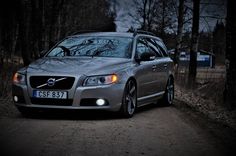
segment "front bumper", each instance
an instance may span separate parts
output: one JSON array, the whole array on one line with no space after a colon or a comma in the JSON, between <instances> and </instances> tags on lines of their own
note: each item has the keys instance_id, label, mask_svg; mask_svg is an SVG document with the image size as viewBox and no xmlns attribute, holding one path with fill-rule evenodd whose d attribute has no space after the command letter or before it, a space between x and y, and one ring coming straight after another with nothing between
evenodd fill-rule
<instances>
[{"instance_id":1,"label":"front bumper","mask_svg":"<svg viewBox=\"0 0 236 156\"><path fill-rule=\"evenodd\" d=\"M100 86L86 87L80 86L75 89L65 90L62 91L67 91L69 96L68 97L70 101L72 101L70 105L62 105L60 100L60 105L54 104L53 105L49 102L42 103L38 104L38 103L32 100L32 94L33 89L28 87L27 85L23 85L13 84L12 90L12 95L14 96L12 97L17 96L19 100L17 102L13 100L16 106L19 107L41 108L60 109L98 109L112 111L119 111L121 106L122 102L123 93L125 86L124 84L115 84ZM104 99L106 100L108 104L103 106L99 106L92 104L85 105L81 105L81 100L84 99L98 99L100 98Z\"/></svg>"}]
</instances>

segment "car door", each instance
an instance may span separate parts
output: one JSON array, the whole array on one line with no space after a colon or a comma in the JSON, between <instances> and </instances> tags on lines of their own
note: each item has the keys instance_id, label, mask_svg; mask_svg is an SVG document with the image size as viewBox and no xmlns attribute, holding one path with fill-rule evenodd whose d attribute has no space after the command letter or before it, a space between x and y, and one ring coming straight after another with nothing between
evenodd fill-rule
<instances>
[{"instance_id":1,"label":"car door","mask_svg":"<svg viewBox=\"0 0 236 156\"><path fill-rule=\"evenodd\" d=\"M156 60L151 60L153 61L142 61L137 65L136 70L136 76L138 87L138 97L142 99L147 99L144 97L146 97L155 93L155 82L156 84L154 77L156 77L157 76L155 71L156 69ZM140 58L141 54L145 52L152 52L148 46L147 42L146 42L145 38L140 38L137 40L136 53L136 58Z\"/></svg>"},{"instance_id":2,"label":"car door","mask_svg":"<svg viewBox=\"0 0 236 156\"><path fill-rule=\"evenodd\" d=\"M166 85L169 77L169 73L173 66L173 63L168 54L167 49L165 45L162 41L163 40L156 39L155 41L157 46L159 50L162 54L163 56L162 61L162 65L163 71L162 69L163 76L162 74L163 78L162 81L163 91L166 87Z\"/></svg>"},{"instance_id":3,"label":"car door","mask_svg":"<svg viewBox=\"0 0 236 156\"><path fill-rule=\"evenodd\" d=\"M166 75L167 75L166 71L167 65L166 60L164 55L160 50L157 43L156 42L154 38L147 38L146 41L147 39L148 47L151 49L148 51L151 51L156 54L156 58L154 62L155 69L153 66L153 85L154 93L158 94L159 92L160 94L160 95L165 91L166 79Z\"/></svg>"}]
</instances>

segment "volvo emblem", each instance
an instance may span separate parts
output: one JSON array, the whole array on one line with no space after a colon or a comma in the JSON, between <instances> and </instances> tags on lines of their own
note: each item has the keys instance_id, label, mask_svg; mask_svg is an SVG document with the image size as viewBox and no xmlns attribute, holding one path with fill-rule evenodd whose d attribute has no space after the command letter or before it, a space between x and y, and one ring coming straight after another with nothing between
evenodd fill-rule
<instances>
[{"instance_id":1,"label":"volvo emblem","mask_svg":"<svg viewBox=\"0 0 236 156\"><path fill-rule=\"evenodd\" d=\"M50 87L54 86L56 81L56 79L54 78L49 78L47 81L47 85Z\"/></svg>"}]
</instances>

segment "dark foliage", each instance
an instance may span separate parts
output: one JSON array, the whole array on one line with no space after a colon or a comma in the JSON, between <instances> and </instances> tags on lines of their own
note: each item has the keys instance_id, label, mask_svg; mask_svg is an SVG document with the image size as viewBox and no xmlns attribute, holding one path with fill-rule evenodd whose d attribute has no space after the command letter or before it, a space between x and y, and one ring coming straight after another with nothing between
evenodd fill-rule
<instances>
[{"instance_id":1,"label":"dark foliage","mask_svg":"<svg viewBox=\"0 0 236 156\"><path fill-rule=\"evenodd\" d=\"M17 55L21 55L26 66L31 62L31 60L38 57L40 51L47 49L66 36L74 32L84 30L107 31L115 31L114 16L109 10L110 6L106 0L53 0L9 0L1 4L0 9L0 42L1 58L6 56Z\"/></svg>"},{"instance_id":2,"label":"dark foliage","mask_svg":"<svg viewBox=\"0 0 236 156\"><path fill-rule=\"evenodd\" d=\"M235 15L236 11L234 7L235 2L232 0L228 0L227 9L227 13L226 36L226 75L225 92L225 96L226 104L231 108L235 108L236 104L236 98L235 100L236 94L236 54L235 56L236 46L235 42L236 38L236 20Z\"/></svg>"},{"instance_id":3,"label":"dark foliage","mask_svg":"<svg viewBox=\"0 0 236 156\"><path fill-rule=\"evenodd\" d=\"M226 29L225 24L221 21L217 21L217 22L214 28L213 35L213 52L216 56L216 61L222 64L223 62L224 64L225 56L224 58L225 53L226 43Z\"/></svg>"}]
</instances>

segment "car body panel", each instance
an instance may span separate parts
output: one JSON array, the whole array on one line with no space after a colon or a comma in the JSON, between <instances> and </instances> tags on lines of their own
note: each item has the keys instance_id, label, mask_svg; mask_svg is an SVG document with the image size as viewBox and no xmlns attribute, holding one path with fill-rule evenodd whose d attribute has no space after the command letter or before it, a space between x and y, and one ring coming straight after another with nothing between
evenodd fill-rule
<instances>
[{"instance_id":1,"label":"car body panel","mask_svg":"<svg viewBox=\"0 0 236 156\"><path fill-rule=\"evenodd\" d=\"M131 58L94 57L89 56L79 57L44 57L37 60L32 63L27 67L20 69L18 72L26 75L26 84L14 84L12 85L22 89L22 93L25 100L24 102L14 102L17 107L45 108L66 109L102 109L112 111L117 111L121 108L123 95L126 83L129 79L133 79L136 83L137 87L137 96L138 106L140 106L153 102L162 97L165 91L167 81L170 75L173 76L173 61L168 57L157 58L151 61L145 61L137 62L135 58L137 39L141 36L150 37L150 35L138 35L134 37L132 33L90 33L79 35L80 36L87 36L91 35L106 36L124 36L133 38L132 47L132 54ZM30 83L30 76L49 76L51 79L57 76L66 77L74 77L75 79L71 89L47 89L33 88ZM72 100L71 105L51 105L50 102L42 104L33 103L32 100L34 90L65 91L68 93L68 99ZM118 78L117 82L113 84L97 86L83 86L84 81L88 76L107 75L110 74L116 74ZM81 106L81 99L90 99L95 98L97 99L102 98L108 101L109 105L99 106ZM12 92L13 97L18 94L15 89Z\"/></svg>"}]
</instances>

